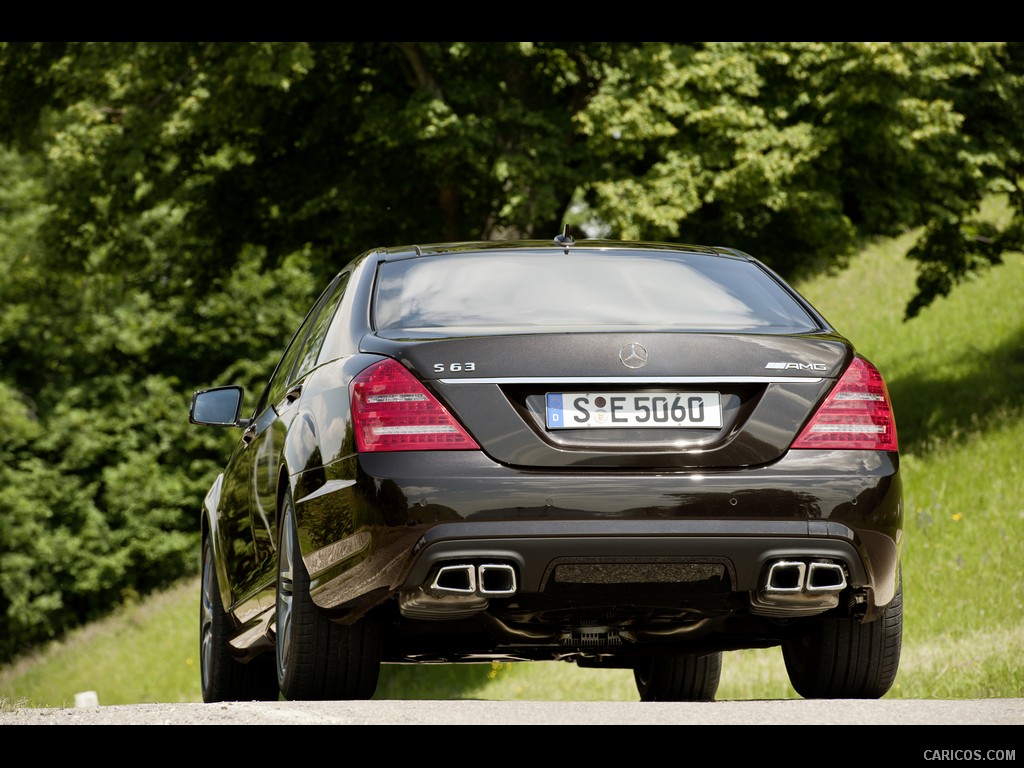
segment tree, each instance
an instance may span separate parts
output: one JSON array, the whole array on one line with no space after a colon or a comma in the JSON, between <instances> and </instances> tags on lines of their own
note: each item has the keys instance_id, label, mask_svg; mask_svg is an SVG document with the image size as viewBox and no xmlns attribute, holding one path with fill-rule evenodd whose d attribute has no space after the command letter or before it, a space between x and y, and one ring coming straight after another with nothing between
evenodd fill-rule
<instances>
[{"instance_id":1,"label":"tree","mask_svg":"<svg viewBox=\"0 0 1024 768\"><path fill-rule=\"evenodd\" d=\"M111 272L152 277L153 261L188 276L167 284L180 296L182 280L221 277L247 243L260 247L272 261L308 246L321 278L367 247L413 242L518 236L549 238L568 220L596 220L610 237L685 240L735 245L759 255L788 277L842 263L861 239L925 227L925 236L912 256L922 262L921 292L908 309L915 312L983 263L997 262L1001 251L1019 247L1018 224L983 234L971 222L981 201L994 192L1007 193L1019 220L1019 151L1014 141L1021 118L1021 43L382 43L5 43L0 50L0 86L8 97L0 108L0 137L47 153L48 199L56 205L47 228L48 250L76 263L88 259Z\"/></svg>"},{"instance_id":2,"label":"tree","mask_svg":"<svg viewBox=\"0 0 1024 768\"><path fill-rule=\"evenodd\" d=\"M551 238L568 225L576 235L681 240L742 247L790 278L843 265L863 239L918 229L919 292L907 309L910 317L976 270L1021 247L1021 43L919 43L11 42L0 44L0 265L6 277L0 285L0 393L11 406L0 419L10 438L0 452L0 498L12 521L0 535L0 604L7 655L107 609L132 591L147 591L195 569L198 502L223 459L224 437L189 429L185 415L192 390L227 381L259 386L317 291L343 264L371 247L481 238ZM998 225L978 223L979 205L993 194L1005 194L1011 215Z\"/></svg>"},{"instance_id":3,"label":"tree","mask_svg":"<svg viewBox=\"0 0 1024 768\"><path fill-rule=\"evenodd\" d=\"M812 270L840 266L866 238L923 228L924 234L910 255L922 263L918 292L906 309L909 318L984 263L998 263L1002 252L1021 248L1020 150L1017 145L1022 111L1021 49L1018 43L712 43L684 46L650 42L637 48L581 115L590 150L601 155L607 173L584 187L594 215L619 236L666 238L737 246L752 252L789 277L798 277ZM974 223L981 203L994 192L1008 194L1014 211L1013 221L1001 233Z\"/></svg>"}]
</instances>

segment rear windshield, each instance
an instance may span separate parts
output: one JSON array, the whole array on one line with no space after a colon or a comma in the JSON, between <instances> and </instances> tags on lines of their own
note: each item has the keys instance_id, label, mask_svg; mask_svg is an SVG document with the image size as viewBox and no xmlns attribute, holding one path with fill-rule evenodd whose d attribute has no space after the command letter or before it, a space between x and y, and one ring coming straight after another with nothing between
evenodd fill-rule
<instances>
[{"instance_id":1,"label":"rear windshield","mask_svg":"<svg viewBox=\"0 0 1024 768\"><path fill-rule=\"evenodd\" d=\"M663 252L504 252L498 254L468 253L437 255L386 263L380 266L374 310L377 331L414 334L493 332L496 328L508 332L603 330L629 328L776 333L808 332L820 326L780 284L755 263L736 258L699 254L667 254Z\"/></svg>"}]
</instances>

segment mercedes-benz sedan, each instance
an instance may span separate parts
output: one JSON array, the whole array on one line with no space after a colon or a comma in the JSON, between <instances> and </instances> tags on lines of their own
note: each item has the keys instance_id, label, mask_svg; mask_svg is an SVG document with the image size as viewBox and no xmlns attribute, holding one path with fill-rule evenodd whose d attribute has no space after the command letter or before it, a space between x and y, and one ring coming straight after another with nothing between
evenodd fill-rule
<instances>
[{"instance_id":1,"label":"mercedes-benz sedan","mask_svg":"<svg viewBox=\"0 0 1024 768\"><path fill-rule=\"evenodd\" d=\"M240 439L202 504L201 686L204 700L370 698L382 663L558 660L584 667L632 669L641 700L710 700L716 696L724 651L779 647L794 688L802 697L881 697L893 684L901 652L903 507L896 428L887 388L879 372L796 291L758 260L737 250L661 243L577 242L563 236L549 242L462 243L371 249L342 268L312 307L262 391L243 417L241 388L219 387L194 394L191 422L238 427Z\"/></svg>"}]
</instances>

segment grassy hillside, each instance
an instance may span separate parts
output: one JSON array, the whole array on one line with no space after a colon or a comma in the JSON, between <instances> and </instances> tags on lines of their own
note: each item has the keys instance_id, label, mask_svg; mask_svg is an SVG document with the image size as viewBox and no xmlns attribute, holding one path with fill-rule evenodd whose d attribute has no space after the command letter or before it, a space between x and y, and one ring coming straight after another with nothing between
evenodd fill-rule
<instances>
[{"instance_id":1,"label":"grassy hillside","mask_svg":"<svg viewBox=\"0 0 1024 768\"><path fill-rule=\"evenodd\" d=\"M844 273L801 284L798 288L879 367L889 383L897 419L903 463L907 523L904 550L905 637L901 669L889 698L1024 697L1024 449L1024 257L1018 255L971 281L906 323L901 316L914 290L915 267L904 258L909 239L881 242L865 250ZM0 670L0 703L4 706L68 706L79 691L96 691L101 704L200 701L197 650L198 582L191 580L142 603L124 607L119 614ZM629 671L592 671L554 662L460 666L385 666L377 698L424 699L637 700ZM778 649L726 654L719 699L794 698Z\"/></svg>"}]
</instances>

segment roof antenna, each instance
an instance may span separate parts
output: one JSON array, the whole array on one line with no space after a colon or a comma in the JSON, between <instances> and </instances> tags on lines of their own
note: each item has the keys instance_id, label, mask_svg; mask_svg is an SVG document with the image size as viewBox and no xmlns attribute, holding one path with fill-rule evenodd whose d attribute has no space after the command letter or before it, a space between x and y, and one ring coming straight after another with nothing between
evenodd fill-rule
<instances>
[{"instance_id":1,"label":"roof antenna","mask_svg":"<svg viewBox=\"0 0 1024 768\"><path fill-rule=\"evenodd\" d=\"M559 246L563 247L565 255L568 255L569 251L569 247L575 244L575 242L573 238L567 234L567 225L563 225L563 233L554 237L554 242Z\"/></svg>"}]
</instances>

